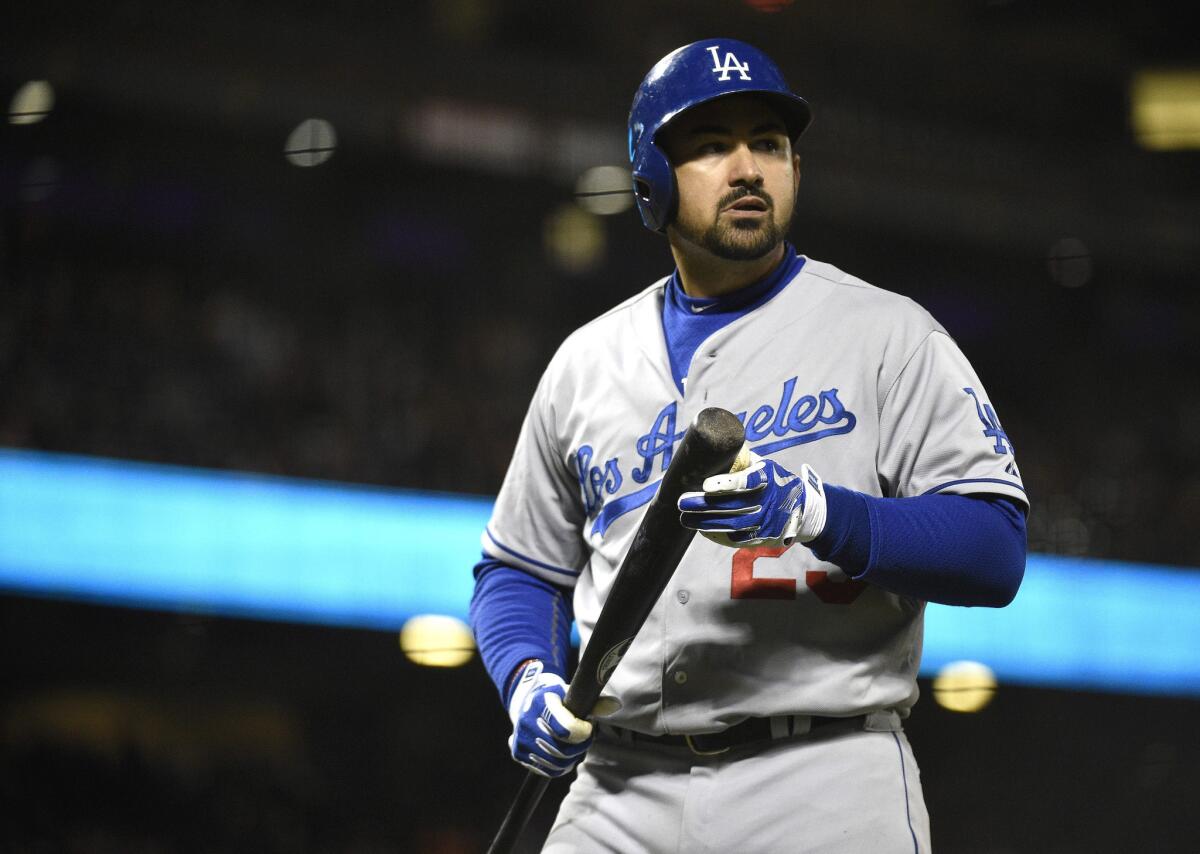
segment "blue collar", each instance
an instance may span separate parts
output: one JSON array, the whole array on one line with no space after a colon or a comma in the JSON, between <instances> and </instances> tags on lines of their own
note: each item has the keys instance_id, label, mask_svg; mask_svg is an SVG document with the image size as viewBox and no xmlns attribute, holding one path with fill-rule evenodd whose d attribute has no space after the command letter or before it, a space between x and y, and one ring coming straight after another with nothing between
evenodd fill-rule
<instances>
[{"instance_id":1,"label":"blue collar","mask_svg":"<svg viewBox=\"0 0 1200 854\"><path fill-rule=\"evenodd\" d=\"M662 321L672 376L680 394L684 393L684 380L695 352L703 341L735 320L769 301L795 277L803 266L805 259L797 255L791 244L785 244L784 258L771 272L758 281L731 293L715 298L693 298L684 293L677 269L667 284L663 306Z\"/></svg>"},{"instance_id":2,"label":"blue collar","mask_svg":"<svg viewBox=\"0 0 1200 854\"><path fill-rule=\"evenodd\" d=\"M772 297L798 273L806 260L797 254L791 243L784 243L784 258L772 271L762 278L740 289L718 297L691 297L686 294L681 283L678 268L674 271L667 286L666 297L681 311L689 315L742 314Z\"/></svg>"}]
</instances>

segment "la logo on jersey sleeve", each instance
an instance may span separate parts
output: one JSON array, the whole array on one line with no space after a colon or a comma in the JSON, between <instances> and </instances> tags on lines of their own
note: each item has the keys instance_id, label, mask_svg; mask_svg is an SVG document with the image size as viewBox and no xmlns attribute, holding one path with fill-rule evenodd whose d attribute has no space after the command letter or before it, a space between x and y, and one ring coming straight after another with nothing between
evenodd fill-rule
<instances>
[{"instance_id":1,"label":"la logo on jersey sleeve","mask_svg":"<svg viewBox=\"0 0 1200 854\"><path fill-rule=\"evenodd\" d=\"M983 427L982 435L993 442L992 448L997 455L1007 455L1011 457L1015 455L1015 449L1003 428L995 411L991 404L981 399L975 389L968 387L963 387L963 392L972 398L977 415ZM1009 460L1005 467L1005 472L1017 478L1022 478L1014 458Z\"/></svg>"},{"instance_id":2,"label":"la logo on jersey sleeve","mask_svg":"<svg viewBox=\"0 0 1200 854\"><path fill-rule=\"evenodd\" d=\"M1012 445L1011 441L1001 426L997 415L991 404L980 400L978 393L972 388L966 387L962 390L973 399L977 414L984 428L982 432L984 436L994 440L994 450L996 454L1014 454L1015 450Z\"/></svg>"}]
</instances>

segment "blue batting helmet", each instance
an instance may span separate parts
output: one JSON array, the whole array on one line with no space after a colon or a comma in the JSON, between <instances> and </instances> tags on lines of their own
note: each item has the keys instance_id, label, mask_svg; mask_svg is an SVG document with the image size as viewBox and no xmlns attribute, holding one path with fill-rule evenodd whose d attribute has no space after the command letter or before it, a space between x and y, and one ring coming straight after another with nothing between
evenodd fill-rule
<instances>
[{"instance_id":1,"label":"blue batting helmet","mask_svg":"<svg viewBox=\"0 0 1200 854\"><path fill-rule=\"evenodd\" d=\"M636 203L644 224L653 231L664 232L678 202L671 163L657 141L658 134L671 120L692 107L730 94L753 93L769 98L779 110L793 142L806 129L812 119L808 102L790 91L780 71L770 58L749 44L731 39L708 39L680 47L661 59L648 73L635 94L629 117L629 149Z\"/></svg>"}]
</instances>

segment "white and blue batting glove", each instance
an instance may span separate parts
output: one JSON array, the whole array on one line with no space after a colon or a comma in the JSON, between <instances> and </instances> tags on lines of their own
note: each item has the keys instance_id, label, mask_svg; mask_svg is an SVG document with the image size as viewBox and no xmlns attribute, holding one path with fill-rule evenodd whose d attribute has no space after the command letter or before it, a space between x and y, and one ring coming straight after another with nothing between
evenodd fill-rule
<instances>
[{"instance_id":1,"label":"white and blue batting glove","mask_svg":"<svg viewBox=\"0 0 1200 854\"><path fill-rule=\"evenodd\" d=\"M698 531L717 543L738 548L762 546L789 546L796 540L807 544L824 530L827 507L822 481L809 465L803 465L797 476L775 462L752 455L752 465L741 471L708 477L702 484L703 491L683 493L678 502L682 526Z\"/></svg>"},{"instance_id":2,"label":"white and blue batting glove","mask_svg":"<svg viewBox=\"0 0 1200 854\"><path fill-rule=\"evenodd\" d=\"M545 672L541 661L533 660L522 669L510 700L508 710L514 729L508 743L514 759L533 772L553 779L567 774L585 753L592 742L593 724L570 713L562 704L568 685L556 674Z\"/></svg>"}]
</instances>

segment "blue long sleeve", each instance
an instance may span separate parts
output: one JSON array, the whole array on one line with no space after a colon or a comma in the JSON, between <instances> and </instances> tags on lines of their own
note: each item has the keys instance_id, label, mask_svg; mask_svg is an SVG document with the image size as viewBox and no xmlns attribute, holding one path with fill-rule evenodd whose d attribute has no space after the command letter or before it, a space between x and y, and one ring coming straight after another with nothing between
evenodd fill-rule
<instances>
[{"instance_id":1,"label":"blue long sleeve","mask_svg":"<svg viewBox=\"0 0 1200 854\"><path fill-rule=\"evenodd\" d=\"M570 591L552 584L492 558L485 556L474 568L476 583L470 607L470 621L485 668L498 689L504 704L508 703L510 677L521 662L534 658L543 660L546 669L566 678L567 653L570 645L570 630L573 619Z\"/></svg>"},{"instance_id":2,"label":"blue long sleeve","mask_svg":"<svg viewBox=\"0 0 1200 854\"><path fill-rule=\"evenodd\" d=\"M996 496L966 496L939 494L907 498L881 498L826 484L828 519L824 532L809 545L816 556L837 565L853 578L864 580L889 591L941 604L1003 607L1014 599L1024 574L1026 551L1025 515L1011 502Z\"/></svg>"}]
</instances>

